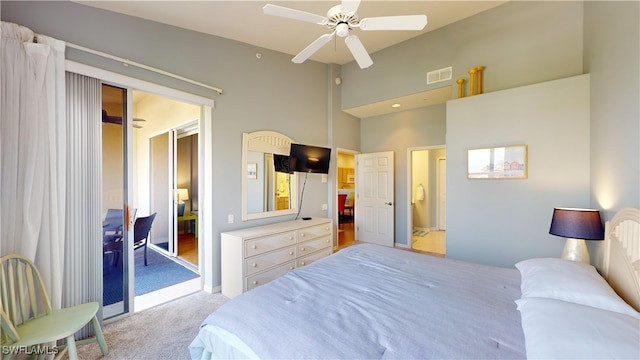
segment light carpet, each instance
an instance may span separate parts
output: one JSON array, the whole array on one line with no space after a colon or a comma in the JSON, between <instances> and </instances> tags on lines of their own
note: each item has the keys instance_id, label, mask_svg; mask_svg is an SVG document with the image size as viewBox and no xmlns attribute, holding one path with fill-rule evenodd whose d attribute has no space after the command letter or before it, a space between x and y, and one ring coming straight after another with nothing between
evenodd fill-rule
<instances>
[{"instance_id":1,"label":"light carpet","mask_svg":"<svg viewBox=\"0 0 640 360\"><path fill-rule=\"evenodd\" d=\"M78 357L83 360L94 359L166 359L177 360L190 358L188 347L197 334L201 323L210 314L229 299L219 293L211 294L204 292L198 292L165 304L142 311L124 319L105 325L103 329L109 352L106 357L102 357L99 347L96 343L78 347Z\"/></svg>"}]
</instances>

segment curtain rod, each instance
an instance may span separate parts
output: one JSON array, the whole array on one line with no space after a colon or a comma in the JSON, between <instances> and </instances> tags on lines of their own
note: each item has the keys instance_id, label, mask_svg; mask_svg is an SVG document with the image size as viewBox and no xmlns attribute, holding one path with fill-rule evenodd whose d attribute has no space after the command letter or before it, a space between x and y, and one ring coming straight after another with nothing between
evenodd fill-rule
<instances>
[{"instance_id":1,"label":"curtain rod","mask_svg":"<svg viewBox=\"0 0 640 360\"><path fill-rule=\"evenodd\" d=\"M85 52L120 62L126 67L131 65L177 79L193 84L206 88L210 89L214 91L220 95L223 93L222 89L202 83L162 70L155 68L139 63L105 53L81 46L66 42L66 46Z\"/></svg>"}]
</instances>

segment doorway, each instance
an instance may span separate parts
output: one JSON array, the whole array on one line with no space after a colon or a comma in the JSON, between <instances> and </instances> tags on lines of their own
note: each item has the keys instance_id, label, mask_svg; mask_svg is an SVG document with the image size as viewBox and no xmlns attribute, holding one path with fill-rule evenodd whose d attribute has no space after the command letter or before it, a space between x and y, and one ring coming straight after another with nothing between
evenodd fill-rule
<instances>
[{"instance_id":1,"label":"doorway","mask_svg":"<svg viewBox=\"0 0 640 360\"><path fill-rule=\"evenodd\" d=\"M355 243L355 202L356 198L355 179L355 156L358 152L341 149L337 149L337 167L335 213L337 216L335 220L338 225L338 229L336 249L337 250Z\"/></svg>"},{"instance_id":2,"label":"doorway","mask_svg":"<svg viewBox=\"0 0 640 360\"><path fill-rule=\"evenodd\" d=\"M149 184L148 189L151 206L157 214L158 224L152 231L151 246L155 249L197 272L198 260L198 158L199 130L197 121L190 121L149 138Z\"/></svg>"},{"instance_id":3,"label":"doorway","mask_svg":"<svg viewBox=\"0 0 640 360\"><path fill-rule=\"evenodd\" d=\"M176 242L175 252L170 252L157 245L162 242L168 243L176 233L177 211L174 211L169 189L176 182L169 182L168 169L160 176L151 175L149 169L154 168L150 150L150 135L169 126L174 126L173 131L180 127L182 137L197 136L201 107L156 95L113 85L103 84L103 131L102 146L103 160L103 224L120 222L120 252L103 257L103 291L104 317L109 318L134 310L138 311L200 289L197 243L190 245L191 262L177 258L178 247ZM147 245L138 249L130 245L138 226L138 220L155 215L146 239ZM162 192L167 201L166 206L154 201L148 190L158 184L151 179L162 179L168 182ZM188 209L197 211L198 184L197 180L187 182L192 193ZM192 176L197 176L199 146L196 140L194 160L189 167L194 164L196 169L191 171ZM163 234L153 231L164 228L165 223L171 232ZM128 233L122 230L122 223L131 225ZM115 220L108 215L114 212L118 213Z\"/></svg>"},{"instance_id":4,"label":"doorway","mask_svg":"<svg viewBox=\"0 0 640 360\"><path fill-rule=\"evenodd\" d=\"M409 149L410 168L409 185L410 206L408 220L408 231L410 244L412 249L444 257L446 250L446 149L442 147L425 147Z\"/></svg>"}]
</instances>

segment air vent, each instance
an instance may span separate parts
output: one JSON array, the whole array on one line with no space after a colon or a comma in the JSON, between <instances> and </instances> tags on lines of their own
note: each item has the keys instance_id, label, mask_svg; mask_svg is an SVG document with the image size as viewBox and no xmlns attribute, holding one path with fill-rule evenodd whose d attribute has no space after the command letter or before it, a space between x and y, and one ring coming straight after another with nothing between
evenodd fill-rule
<instances>
[{"instance_id":1,"label":"air vent","mask_svg":"<svg viewBox=\"0 0 640 360\"><path fill-rule=\"evenodd\" d=\"M447 67L449 68L445 68L433 71L427 73L427 84L431 84L435 83L452 79L452 67Z\"/></svg>"}]
</instances>

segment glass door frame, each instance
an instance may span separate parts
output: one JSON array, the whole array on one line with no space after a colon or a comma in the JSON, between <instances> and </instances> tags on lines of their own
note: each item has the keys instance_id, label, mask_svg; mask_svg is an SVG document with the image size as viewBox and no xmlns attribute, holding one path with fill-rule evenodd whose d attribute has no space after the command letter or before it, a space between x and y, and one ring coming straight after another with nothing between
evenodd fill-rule
<instances>
[{"instance_id":1,"label":"glass door frame","mask_svg":"<svg viewBox=\"0 0 640 360\"><path fill-rule=\"evenodd\" d=\"M211 163L213 143L212 130L212 114L215 104L213 99L189 93L99 68L69 60L65 60L66 71L99 79L103 83L119 87L127 90L127 122L131 128L127 133L126 140L127 145L126 168L129 174L133 174L133 159L132 112L133 108L132 91L138 90L159 95L200 106L201 110L199 125L202 140L199 144L199 172L203 179L198 184L202 213L213 213L213 198L209 189L213 188L213 178L212 169L203 167L205 163ZM201 275L201 287L206 291L212 292L213 270L205 264L212 262L218 250L213 249L213 236L214 232L210 222L203 222L199 229L198 255L199 259L198 271ZM133 244L122 250L127 258L126 271L128 272L126 288L128 293L126 299L127 303L122 313L109 317L105 323L116 321L134 313L134 272L128 270L133 268L133 257L127 255L133 253ZM132 204L133 194L133 176L127 176L125 195L127 204ZM133 224L130 225L129 236L133 236ZM101 262L93 266L102 266Z\"/></svg>"},{"instance_id":2,"label":"glass door frame","mask_svg":"<svg viewBox=\"0 0 640 360\"><path fill-rule=\"evenodd\" d=\"M122 199L121 208L123 211L123 217L122 242L127 245L122 250L122 254L119 254L122 268L122 281L123 287L122 300L120 301L103 307L103 316L108 319L120 316L129 313L133 299L134 294L133 289L129 284L133 284L133 278L134 272L129 270L132 268L133 261L132 257L133 251L132 242L128 240L133 237L133 226L135 219L135 214L130 206L133 202L133 161L131 161L133 154L133 137L129 135L133 133L132 118L128 114L132 114L132 93L131 89L124 86L103 80L102 79L100 84L120 89L126 97L123 96L122 113L122 130L120 134L122 138L122 157L121 161L122 171ZM111 261L110 257L107 261Z\"/></svg>"}]
</instances>

